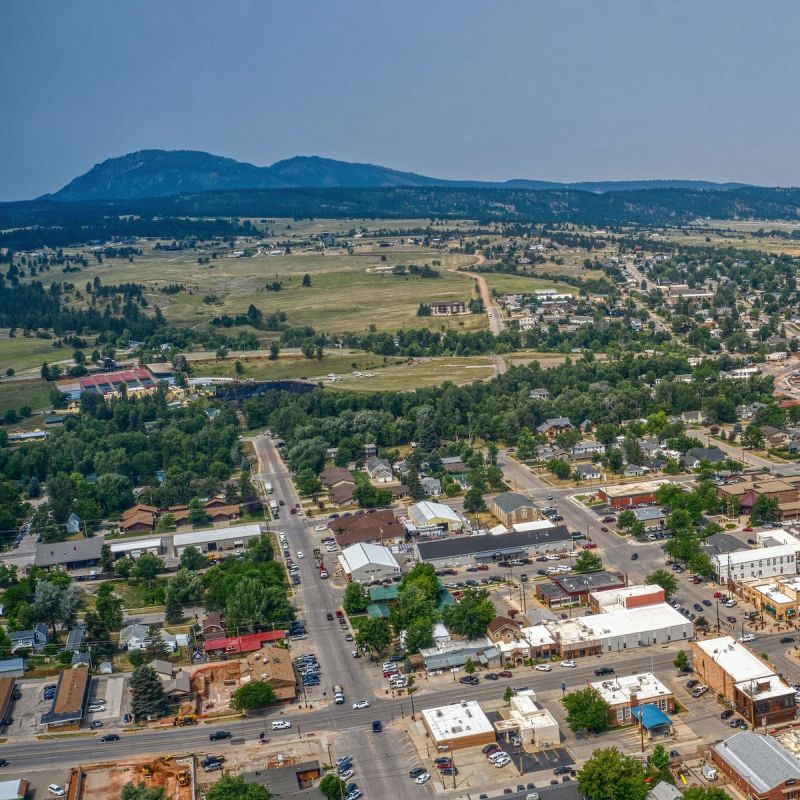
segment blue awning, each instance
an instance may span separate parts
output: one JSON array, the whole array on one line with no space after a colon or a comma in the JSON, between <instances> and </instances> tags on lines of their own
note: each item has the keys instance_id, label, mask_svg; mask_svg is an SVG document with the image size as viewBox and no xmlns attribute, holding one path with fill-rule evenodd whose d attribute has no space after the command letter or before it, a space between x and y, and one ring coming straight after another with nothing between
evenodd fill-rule
<instances>
[{"instance_id":1,"label":"blue awning","mask_svg":"<svg viewBox=\"0 0 800 800\"><path fill-rule=\"evenodd\" d=\"M633 708L632 713L635 719L640 720L643 714L643 723L646 731L661 726L671 724L669 717L654 704L645 704Z\"/></svg>"}]
</instances>

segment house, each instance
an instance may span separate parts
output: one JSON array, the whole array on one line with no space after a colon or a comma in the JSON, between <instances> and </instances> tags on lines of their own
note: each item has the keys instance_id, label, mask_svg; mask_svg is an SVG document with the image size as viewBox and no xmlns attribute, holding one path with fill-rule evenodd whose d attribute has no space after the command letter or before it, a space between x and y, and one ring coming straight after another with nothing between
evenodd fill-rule
<instances>
[{"instance_id":1,"label":"house","mask_svg":"<svg viewBox=\"0 0 800 800\"><path fill-rule=\"evenodd\" d=\"M702 425L705 420L705 414L701 411L688 411L686 412L682 412L680 416L683 422L689 425Z\"/></svg>"},{"instance_id":2,"label":"house","mask_svg":"<svg viewBox=\"0 0 800 800\"><path fill-rule=\"evenodd\" d=\"M539 518L539 511L529 498L521 494L513 492L502 492L493 499L490 507L494 516L507 527L511 527L516 522L532 521Z\"/></svg>"},{"instance_id":3,"label":"house","mask_svg":"<svg viewBox=\"0 0 800 800\"><path fill-rule=\"evenodd\" d=\"M263 648L266 643L285 640L287 630L276 630L222 638L204 642L203 647L204 651L212 657L223 658L238 656L242 654L254 652Z\"/></svg>"},{"instance_id":4,"label":"house","mask_svg":"<svg viewBox=\"0 0 800 800\"><path fill-rule=\"evenodd\" d=\"M623 477L641 477L647 474L651 470L646 465L628 464L623 471Z\"/></svg>"},{"instance_id":5,"label":"house","mask_svg":"<svg viewBox=\"0 0 800 800\"><path fill-rule=\"evenodd\" d=\"M148 665L154 670L161 681L167 698L172 702L181 702L190 698L191 690L190 673L166 660L155 659Z\"/></svg>"},{"instance_id":6,"label":"house","mask_svg":"<svg viewBox=\"0 0 800 800\"><path fill-rule=\"evenodd\" d=\"M49 629L45 623L39 622L31 629L13 632L9 631L7 635L11 643L10 653L13 654L20 650L29 650L33 652L41 652L49 641Z\"/></svg>"},{"instance_id":7,"label":"house","mask_svg":"<svg viewBox=\"0 0 800 800\"><path fill-rule=\"evenodd\" d=\"M205 508L207 515L212 523L223 522L228 522L233 520L237 520L240 516L240 506L237 504L226 504L220 505L215 503L213 506Z\"/></svg>"},{"instance_id":8,"label":"house","mask_svg":"<svg viewBox=\"0 0 800 800\"><path fill-rule=\"evenodd\" d=\"M530 398L534 400L546 400L550 398L550 391L546 388L542 387L531 390L530 394Z\"/></svg>"},{"instance_id":9,"label":"house","mask_svg":"<svg viewBox=\"0 0 800 800\"><path fill-rule=\"evenodd\" d=\"M601 473L597 466L590 464L577 464L574 471L584 480L595 480L601 478Z\"/></svg>"},{"instance_id":10,"label":"house","mask_svg":"<svg viewBox=\"0 0 800 800\"><path fill-rule=\"evenodd\" d=\"M366 458L377 456L377 451L378 449L376 443L368 443L363 445L362 450L363 456Z\"/></svg>"},{"instance_id":11,"label":"house","mask_svg":"<svg viewBox=\"0 0 800 800\"><path fill-rule=\"evenodd\" d=\"M369 457L365 464L365 469L371 481L378 483L388 483L393 479L393 475L390 463L386 459L374 457Z\"/></svg>"},{"instance_id":12,"label":"house","mask_svg":"<svg viewBox=\"0 0 800 800\"><path fill-rule=\"evenodd\" d=\"M442 470L449 474L459 474L468 472L468 469L460 456L441 457Z\"/></svg>"},{"instance_id":13,"label":"house","mask_svg":"<svg viewBox=\"0 0 800 800\"><path fill-rule=\"evenodd\" d=\"M328 522L328 528L335 536L337 544L342 548L359 543L365 543L383 545L396 545L405 541L406 529L397 519L391 509L380 509L369 514L362 513L346 517L342 516Z\"/></svg>"},{"instance_id":14,"label":"house","mask_svg":"<svg viewBox=\"0 0 800 800\"><path fill-rule=\"evenodd\" d=\"M354 477L348 470L341 467L329 467L322 471L319 476L323 485L328 492L331 502L337 505L345 505L353 502L353 493L356 487L356 482Z\"/></svg>"},{"instance_id":15,"label":"house","mask_svg":"<svg viewBox=\"0 0 800 800\"><path fill-rule=\"evenodd\" d=\"M225 628L222 613L217 611L212 611L206 615L201 624L201 631L204 640L209 641L225 637Z\"/></svg>"},{"instance_id":16,"label":"house","mask_svg":"<svg viewBox=\"0 0 800 800\"><path fill-rule=\"evenodd\" d=\"M546 435L551 438L559 433L572 429L573 427L569 419L565 417L561 417L559 418L551 418L544 421L544 422L537 426L536 431Z\"/></svg>"},{"instance_id":17,"label":"house","mask_svg":"<svg viewBox=\"0 0 800 800\"><path fill-rule=\"evenodd\" d=\"M716 447L706 448L699 448L695 447L688 450L680 459L682 465L688 469L694 469L699 467L702 462L712 463L716 463L727 460L727 456L721 449Z\"/></svg>"},{"instance_id":18,"label":"house","mask_svg":"<svg viewBox=\"0 0 800 800\"><path fill-rule=\"evenodd\" d=\"M128 651L135 650L144 650L148 647L151 636L150 629L148 626L138 623L134 623L122 628L119 637L119 643L120 649ZM174 652L177 649L178 643L177 637L161 629L160 633L163 640L170 652Z\"/></svg>"},{"instance_id":19,"label":"house","mask_svg":"<svg viewBox=\"0 0 800 800\"><path fill-rule=\"evenodd\" d=\"M559 447L552 445L537 445L534 451L536 460L542 462L547 462L555 458L565 455L565 451Z\"/></svg>"},{"instance_id":20,"label":"house","mask_svg":"<svg viewBox=\"0 0 800 800\"><path fill-rule=\"evenodd\" d=\"M359 543L346 548L341 554L338 559L344 573L349 581L366 584L400 576L400 566L389 548L370 544Z\"/></svg>"},{"instance_id":21,"label":"house","mask_svg":"<svg viewBox=\"0 0 800 800\"><path fill-rule=\"evenodd\" d=\"M74 535L80 533L82 529L82 522L76 513L71 513L66 523L66 531L67 535Z\"/></svg>"},{"instance_id":22,"label":"house","mask_svg":"<svg viewBox=\"0 0 800 800\"><path fill-rule=\"evenodd\" d=\"M599 442L587 439L577 443L571 450L571 455L575 458L583 458L590 457L595 454L603 454L606 450L606 446Z\"/></svg>"},{"instance_id":23,"label":"house","mask_svg":"<svg viewBox=\"0 0 800 800\"><path fill-rule=\"evenodd\" d=\"M138 504L122 513L118 526L121 531L126 533L131 532L142 532L152 530L155 526L158 509L153 506L142 504Z\"/></svg>"},{"instance_id":24,"label":"house","mask_svg":"<svg viewBox=\"0 0 800 800\"><path fill-rule=\"evenodd\" d=\"M426 495L432 497L438 497L441 493L442 489L440 480L433 477L425 477L420 480L421 488Z\"/></svg>"},{"instance_id":25,"label":"house","mask_svg":"<svg viewBox=\"0 0 800 800\"><path fill-rule=\"evenodd\" d=\"M795 753L787 750L774 736L747 731L742 731L711 747L711 762L737 789L741 796L758 800L788 800L796 795L796 786L800 781L800 763Z\"/></svg>"},{"instance_id":26,"label":"house","mask_svg":"<svg viewBox=\"0 0 800 800\"><path fill-rule=\"evenodd\" d=\"M500 666L500 650L485 637L473 640L452 640L448 642L437 641L433 647L420 649L420 653L426 671L445 670L451 670L463 668L469 658L475 665L485 668Z\"/></svg>"},{"instance_id":27,"label":"house","mask_svg":"<svg viewBox=\"0 0 800 800\"><path fill-rule=\"evenodd\" d=\"M77 653L81 652L86 632L83 625L77 625L69 631L65 648L67 652Z\"/></svg>"}]
</instances>

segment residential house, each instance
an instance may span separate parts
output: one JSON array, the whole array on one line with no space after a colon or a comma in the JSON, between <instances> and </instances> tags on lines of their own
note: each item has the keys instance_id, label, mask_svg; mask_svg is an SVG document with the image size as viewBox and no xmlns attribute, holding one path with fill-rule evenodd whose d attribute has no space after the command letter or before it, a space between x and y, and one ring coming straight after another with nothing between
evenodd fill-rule
<instances>
[{"instance_id":1,"label":"residential house","mask_svg":"<svg viewBox=\"0 0 800 800\"><path fill-rule=\"evenodd\" d=\"M151 637L150 630L148 626L138 623L134 623L122 628L119 637L119 643L120 649L128 651L135 650L144 650L148 648ZM178 643L177 637L161 629L160 633L163 640L170 652L174 652L177 649Z\"/></svg>"},{"instance_id":2,"label":"residential house","mask_svg":"<svg viewBox=\"0 0 800 800\"><path fill-rule=\"evenodd\" d=\"M571 449L571 455L575 458L584 458L593 456L595 454L603 454L606 450L606 446L599 442L591 440L584 440L578 443Z\"/></svg>"},{"instance_id":3,"label":"residential house","mask_svg":"<svg viewBox=\"0 0 800 800\"><path fill-rule=\"evenodd\" d=\"M21 631L9 631L7 635L11 643L10 653L13 654L20 650L29 650L33 652L41 652L49 641L49 631L48 626L41 622L36 624L33 628Z\"/></svg>"},{"instance_id":4,"label":"residential house","mask_svg":"<svg viewBox=\"0 0 800 800\"><path fill-rule=\"evenodd\" d=\"M434 316L441 315L453 315L464 314L466 311L466 304L460 300L447 300L445 301L430 301L429 305L431 312Z\"/></svg>"},{"instance_id":5,"label":"residential house","mask_svg":"<svg viewBox=\"0 0 800 800\"><path fill-rule=\"evenodd\" d=\"M66 533L69 535L74 535L80 533L82 529L82 522L76 513L71 513L66 523Z\"/></svg>"},{"instance_id":6,"label":"residential house","mask_svg":"<svg viewBox=\"0 0 800 800\"><path fill-rule=\"evenodd\" d=\"M366 460L365 469L371 481L375 483L388 483L393 479L393 475L391 466L388 460L381 458L371 457Z\"/></svg>"},{"instance_id":7,"label":"residential house","mask_svg":"<svg viewBox=\"0 0 800 800\"><path fill-rule=\"evenodd\" d=\"M704 448L699 448L695 447L688 450L680 459L682 465L687 469L695 469L699 467L702 462L713 463L717 463L727 459L727 455L718 447Z\"/></svg>"},{"instance_id":8,"label":"residential house","mask_svg":"<svg viewBox=\"0 0 800 800\"><path fill-rule=\"evenodd\" d=\"M328 528L334 534L337 544L342 548L359 543L367 543L383 545L396 545L405 541L406 529L397 519L391 509L380 509L369 514L363 513L346 517L339 517L328 522Z\"/></svg>"},{"instance_id":9,"label":"residential house","mask_svg":"<svg viewBox=\"0 0 800 800\"><path fill-rule=\"evenodd\" d=\"M569 419L565 417L561 417L559 418L551 418L544 421L544 422L537 426L536 431L546 435L551 438L559 433L572 429L573 427Z\"/></svg>"},{"instance_id":10,"label":"residential house","mask_svg":"<svg viewBox=\"0 0 800 800\"><path fill-rule=\"evenodd\" d=\"M201 631L204 640L208 641L225 637L225 629L224 620L221 612L213 611L206 615L201 624Z\"/></svg>"},{"instance_id":11,"label":"residential house","mask_svg":"<svg viewBox=\"0 0 800 800\"><path fill-rule=\"evenodd\" d=\"M532 501L527 497L521 494L513 492L501 492L491 502L491 510L495 517L507 527L512 527L514 523L536 520L540 517L538 510Z\"/></svg>"},{"instance_id":12,"label":"residential house","mask_svg":"<svg viewBox=\"0 0 800 800\"><path fill-rule=\"evenodd\" d=\"M547 388L541 387L542 388L537 388L530 391L530 398L534 400L546 400L550 398L550 393Z\"/></svg>"},{"instance_id":13,"label":"residential house","mask_svg":"<svg viewBox=\"0 0 800 800\"><path fill-rule=\"evenodd\" d=\"M77 625L69 631L65 648L67 652L77 653L81 652L86 632L84 625Z\"/></svg>"},{"instance_id":14,"label":"residential house","mask_svg":"<svg viewBox=\"0 0 800 800\"><path fill-rule=\"evenodd\" d=\"M156 517L158 511L155 507L142 504L137 505L124 511L118 524L119 530L124 533L135 532L143 532L150 531L155 527Z\"/></svg>"},{"instance_id":15,"label":"residential house","mask_svg":"<svg viewBox=\"0 0 800 800\"><path fill-rule=\"evenodd\" d=\"M537 445L534 451L536 460L542 462L547 462L555 458L559 458L565 455L565 451L560 447L553 445Z\"/></svg>"},{"instance_id":16,"label":"residential house","mask_svg":"<svg viewBox=\"0 0 800 800\"><path fill-rule=\"evenodd\" d=\"M437 497L441 494L442 489L440 480L433 477L425 477L420 480L421 487L426 496Z\"/></svg>"},{"instance_id":17,"label":"residential house","mask_svg":"<svg viewBox=\"0 0 800 800\"><path fill-rule=\"evenodd\" d=\"M364 458L369 458L377 455L378 449L376 443L368 443L363 445L362 451Z\"/></svg>"},{"instance_id":18,"label":"residential house","mask_svg":"<svg viewBox=\"0 0 800 800\"><path fill-rule=\"evenodd\" d=\"M162 659L155 659L148 665L154 670L161 681L166 695L170 702L178 703L191 698L191 678L190 673L174 665L170 662Z\"/></svg>"},{"instance_id":19,"label":"residential house","mask_svg":"<svg viewBox=\"0 0 800 800\"><path fill-rule=\"evenodd\" d=\"M575 472L579 475L582 480L595 480L601 478L601 472L599 468L593 464L579 464L575 466Z\"/></svg>"},{"instance_id":20,"label":"residential house","mask_svg":"<svg viewBox=\"0 0 800 800\"><path fill-rule=\"evenodd\" d=\"M760 429L766 443L772 448L780 449L788 446L794 437L789 431L764 424Z\"/></svg>"},{"instance_id":21,"label":"residential house","mask_svg":"<svg viewBox=\"0 0 800 800\"><path fill-rule=\"evenodd\" d=\"M642 477L650 472L650 468L647 465L627 464L623 471L623 477Z\"/></svg>"},{"instance_id":22,"label":"residential house","mask_svg":"<svg viewBox=\"0 0 800 800\"><path fill-rule=\"evenodd\" d=\"M686 412L682 412L680 416L682 421L688 425L702 425L705 421L705 414L701 411L688 411Z\"/></svg>"},{"instance_id":23,"label":"residential house","mask_svg":"<svg viewBox=\"0 0 800 800\"><path fill-rule=\"evenodd\" d=\"M356 487L355 477L346 469L341 467L329 467L322 471L319 476L320 480L327 491L330 499L335 505L345 505L353 502L353 493Z\"/></svg>"}]
</instances>

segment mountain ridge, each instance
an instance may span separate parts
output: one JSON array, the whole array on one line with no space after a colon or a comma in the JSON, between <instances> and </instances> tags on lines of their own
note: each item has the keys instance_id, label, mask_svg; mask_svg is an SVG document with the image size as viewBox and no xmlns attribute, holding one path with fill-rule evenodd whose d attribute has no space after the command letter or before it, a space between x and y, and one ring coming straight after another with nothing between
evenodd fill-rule
<instances>
[{"instance_id":1,"label":"mountain ridge","mask_svg":"<svg viewBox=\"0 0 800 800\"><path fill-rule=\"evenodd\" d=\"M468 189L571 190L598 193L666 188L726 191L750 186L743 183L721 183L693 180L668 180L557 182L516 178L501 182L442 179L368 163L348 162L316 156L295 156L263 167L202 151L149 149L137 151L100 162L55 192L37 199L67 203L80 203L114 200L137 200L168 197L188 193L259 189L390 188L414 188L437 187Z\"/></svg>"}]
</instances>

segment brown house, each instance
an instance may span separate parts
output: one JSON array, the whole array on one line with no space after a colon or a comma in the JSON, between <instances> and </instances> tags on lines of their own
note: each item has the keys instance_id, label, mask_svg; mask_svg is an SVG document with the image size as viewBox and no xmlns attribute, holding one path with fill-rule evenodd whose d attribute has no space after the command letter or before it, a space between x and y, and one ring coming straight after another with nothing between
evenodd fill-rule
<instances>
[{"instance_id":1,"label":"brown house","mask_svg":"<svg viewBox=\"0 0 800 800\"><path fill-rule=\"evenodd\" d=\"M353 493L356 487L355 477L346 469L341 467L329 467L322 471L319 476L320 480L327 491L331 502L337 505L346 505L352 502L353 498Z\"/></svg>"},{"instance_id":2,"label":"brown house","mask_svg":"<svg viewBox=\"0 0 800 800\"><path fill-rule=\"evenodd\" d=\"M240 507L237 503L230 505L215 505L212 507L205 507L206 512L210 518L212 522L232 521L239 518L240 514Z\"/></svg>"},{"instance_id":3,"label":"brown house","mask_svg":"<svg viewBox=\"0 0 800 800\"><path fill-rule=\"evenodd\" d=\"M152 506L142 504L138 504L122 513L118 526L121 531L126 532L140 532L149 531L154 528L158 509Z\"/></svg>"},{"instance_id":4,"label":"brown house","mask_svg":"<svg viewBox=\"0 0 800 800\"><path fill-rule=\"evenodd\" d=\"M497 616L491 621L487 627L487 636L493 642L503 641L509 643L519 638L519 627L514 621L509 618L501 616Z\"/></svg>"},{"instance_id":5,"label":"brown house","mask_svg":"<svg viewBox=\"0 0 800 800\"><path fill-rule=\"evenodd\" d=\"M365 543L382 545L386 546L403 542L405 538L405 527L399 523L391 509L382 509L374 512L338 518L329 522L328 526L335 536L338 545L343 548L358 543Z\"/></svg>"},{"instance_id":6,"label":"brown house","mask_svg":"<svg viewBox=\"0 0 800 800\"><path fill-rule=\"evenodd\" d=\"M207 614L202 623L201 628L203 638L207 641L226 637L224 621L221 613L214 611Z\"/></svg>"},{"instance_id":7,"label":"brown house","mask_svg":"<svg viewBox=\"0 0 800 800\"><path fill-rule=\"evenodd\" d=\"M529 498L521 494L513 492L501 492L491 502L491 510L494 516L509 529L516 523L535 521L540 517L539 511Z\"/></svg>"},{"instance_id":8,"label":"brown house","mask_svg":"<svg viewBox=\"0 0 800 800\"><path fill-rule=\"evenodd\" d=\"M188 523L188 518L189 510L187 505L175 505L167 508L166 512L173 516L175 525L183 525Z\"/></svg>"}]
</instances>

